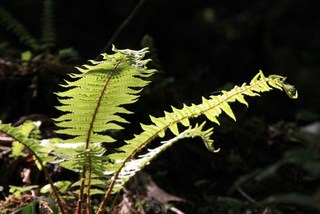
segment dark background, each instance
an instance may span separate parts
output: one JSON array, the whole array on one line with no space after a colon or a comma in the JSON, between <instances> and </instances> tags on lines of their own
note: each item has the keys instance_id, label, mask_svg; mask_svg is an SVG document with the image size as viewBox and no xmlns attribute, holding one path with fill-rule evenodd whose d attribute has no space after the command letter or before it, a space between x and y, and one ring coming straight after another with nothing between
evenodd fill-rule
<instances>
[{"instance_id":1,"label":"dark background","mask_svg":"<svg viewBox=\"0 0 320 214\"><path fill-rule=\"evenodd\" d=\"M284 95L266 96L265 100L254 104L262 108L253 107L251 111L263 115L272 120L277 120L280 116L284 119L293 119L297 110L302 109L318 112L319 99L320 95L318 70L320 65L319 41L319 29L320 16L318 12L319 2L315 0L310 0L306 2L282 0L278 1L206 1L200 0L184 1L145 0L134 16L113 41L117 48L126 48L137 49L141 48L141 41L146 34L153 38L157 56L161 65L161 76L170 79L170 84L166 86L175 90L174 101L178 103L189 101L196 102L201 95L207 95L219 89L228 83L237 84L248 81L261 69L266 75L274 73L288 77L288 81L297 87L300 96L298 101L288 100ZM89 2L85 1L55 1L55 17L58 44L59 48L73 47L80 55L80 64L87 60L96 58L115 32L140 1L134 0L102 1L93 0ZM25 24L34 35L40 34L39 30L42 5L41 1L7 1L2 2L4 7ZM19 45L13 36L2 28L0 36L10 41L12 45Z\"/></svg>"},{"instance_id":2,"label":"dark background","mask_svg":"<svg viewBox=\"0 0 320 214\"><path fill-rule=\"evenodd\" d=\"M265 105L259 103L264 110L259 109L257 114L263 114L273 120L280 118L293 118L296 110L304 108L318 112L320 93L318 87L320 79L318 74L320 35L319 29L320 17L317 10L320 5L318 1L244 1L178 1L146 0L139 10L136 15L113 42L119 48L140 48L140 41L146 33L154 39L154 43L165 76L174 78L170 86L177 89L177 102L189 100L194 102L202 95L207 95L229 82L239 84L249 79L261 69L267 74L279 74L288 77L288 81L296 86L300 94L299 101L293 101L286 99L284 95L268 97ZM61 46L72 46L79 52L84 59L95 58L116 30L133 9L139 1L94 1L90 4L73 1L69 1L58 4L57 12L59 35L64 42Z\"/></svg>"}]
</instances>

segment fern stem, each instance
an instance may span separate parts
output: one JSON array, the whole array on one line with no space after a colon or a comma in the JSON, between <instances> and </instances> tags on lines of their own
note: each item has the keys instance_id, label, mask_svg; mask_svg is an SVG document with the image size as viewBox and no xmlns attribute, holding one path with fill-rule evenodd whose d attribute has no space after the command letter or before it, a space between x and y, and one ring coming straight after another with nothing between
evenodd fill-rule
<instances>
[{"instance_id":1,"label":"fern stem","mask_svg":"<svg viewBox=\"0 0 320 214\"><path fill-rule=\"evenodd\" d=\"M122 168L124 168L125 164L130 160L143 148L147 145L155 138L156 138L159 132L156 132L158 133L154 135L148 139L149 140L145 142L135 149L123 162L113 177L115 179L112 179L110 184L109 185L104 197L99 207L97 214L103 214L105 210L105 208L110 197L112 192L112 190L120 173Z\"/></svg>"},{"instance_id":2,"label":"fern stem","mask_svg":"<svg viewBox=\"0 0 320 214\"><path fill-rule=\"evenodd\" d=\"M92 171L92 159L90 155L90 152L88 155L89 171L88 169L89 173L88 176L87 195L87 214L91 214L91 202L90 191L91 187Z\"/></svg>"},{"instance_id":3,"label":"fern stem","mask_svg":"<svg viewBox=\"0 0 320 214\"><path fill-rule=\"evenodd\" d=\"M127 26L137 13L143 4L145 0L140 0L140 1L135 7L129 15L117 29L115 32L109 40L105 46L101 51L100 53L106 52L109 47L111 46L114 41L119 35L123 29ZM100 57L100 54L97 57L97 58Z\"/></svg>"},{"instance_id":4,"label":"fern stem","mask_svg":"<svg viewBox=\"0 0 320 214\"><path fill-rule=\"evenodd\" d=\"M89 144L93 128L94 123L96 119L97 114L104 95L106 90L107 90L107 86L108 86L111 79L115 73L121 62L123 58L123 56L117 63L114 68L113 70L107 78L104 84L103 89L102 89L100 94L95 108L94 111L87 134L85 149L87 149L89 148Z\"/></svg>"},{"instance_id":5,"label":"fern stem","mask_svg":"<svg viewBox=\"0 0 320 214\"><path fill-rule=\"evenodd\" d=\"M81 214L82 212L82 203L84 199L84 195L85 181L85 175L82 174L85 172L85 168L84 168L82 173L81 182L81 186L79 196L77 203L77 208L76 206L75 213L77 214Z\"/></svg>"},{"instance_id":6,"label":"fern stem","mask_svg":"<svg viewBox=\"0 0 320 214\"><path fill-rule=\"evenodd\" d=\"M49 183L54 194L57 201L58 205L59 208L61 213L64 214L64 211L62 203L57 190L47 170L43 164L41 160L40 162L39 159L35 154L34 152L33 154L37 159L39 161L39 165L40 164L43 171Z\"/></svg>"},{"instance_id":7,"label":"fern stem","mask_svg":"<svg viewBox=\"0 0 320 214\"><path fill-rule=\"evenodd\" d=\"M100 94L92 116L92 120L91 120L87 134L85 149L87 150L89 147L90 140L93 129L94 123L96 119L97 114L100 108L100 105L102 101L104 95L108 87L110 81L113 76L121 63L123 59L123 56L117 63L112 71L106 79ZM90 214L91 208L91 203L90 194L91 184L92 166L92 162L90 152L88 154L88 170L89 174L88 174L87 195L87 214ZM82 181L81 186L82 194L79 199L80 204L78 204L78 208L82 206L81 201L83 197L83 191L85 187L85 182L83 182ZM87 170L85 166L83 168L82 179L85 181L86 177L86 174L85 176Z\"/></svg>"}]
</instances>

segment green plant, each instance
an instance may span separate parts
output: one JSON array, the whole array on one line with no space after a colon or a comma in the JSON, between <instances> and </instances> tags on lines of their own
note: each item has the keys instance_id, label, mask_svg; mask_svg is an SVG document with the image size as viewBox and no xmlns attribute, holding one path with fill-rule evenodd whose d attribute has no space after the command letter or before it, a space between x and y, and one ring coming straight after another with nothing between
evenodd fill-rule
<instances>
[{"instance_id":1,"label":"green plant","mask_svg":"<svg viewBox=\"0 0 320 214\"><path fill-rule=\"evenodd\" d=\"M137 51L127 49L119 50L113 47L114 55L102 54L103 59L99 61L92 61L88 64L78 67L79 73L70 75L72 81L67 81L63 86L66 90L57 93L61 105L56 108L66 113L54 120L60 129L57 133L69 136L64 138L47 139L41 140L30 136L31 131L24 131L19 127L13 127L8 124L0 124L0 131L8 135L26 147L37 161L39 168L43 170L49 182L61 212L63 212L63 208L59 194L45 167L46 163L51 162L81 174L79 181L73 184L78 195L76 213L92 212L92 205L91 196L98 194L104 195L96 212L103 214L112 194L119 192L130 178L166 149L182 138L189 138L200 137L211 152L219 151L214 148L212 139L213 127L205 129L205 123L192 125L189 119L204 115L212 122L219 124L218 116L224 112L235 121L236 118L229 104L237 101L247 106L249 106L244 96L258 96L263 92L268 92L274 88L285 91L290 98L297 98L297 92L294 87L284 82L286 78L278 75L270 75L266 78L261 71L248 83L233 87L230 91L221 91L220 95L203 98L200 104L185 105L180 109L172 107L172 112L165 112L163 117L156 117L150 116L151 121L150 125L141 124L142 132L136 135L130 140L125 141L115 152L107 150L104 144L112 144L116 142L110 133L123 129L123 124L128 122L122 115L131 113L123 105L132 104L138 100L140 91L150 82L146 79L154 74L155 70L147 68L147 64L150 60L144 58L148 48ZM169 139L164 139L157 148L145 151L144 149L157 137L163 138L167 135ZM168 136L167 130L171 130L172 134Z\"/></svg>"},{"instance_id":2,"label":"green plant","mask_svg":"<svg viewBox=\"0 0 320 214\"><path fill-rule=\"evenodd\" d=\"M44 0L43 3L43 10L41 19L42 23L41 27L42 31L40 39L38 39L33 35L29 31L27 27L2 6L0 4L0 24L15 35L23 44L29 47L32 51L47 50L47 51L51 48L55 46L56 38L55 34L55 30L53 22L54 21L53 12L53 4L51 0Z\"/></svg>"},{"instance_id":3,"label":"green plant","mask_svg":"<svg viewBox=\"0 0 320 214\"><path fill-rule=\"evenodd\" d=\"M37 35L28 28L23 22L16 18L13 14L0 4L0 25L9 33L15 36L25 48L29 49L26 51L19 50L18 53L21 53L21 61L12 59L15 63L20 62L25 68L29 62L46 62L49 66L51 63L55 64L59 64L61 60L73 60L77 58L78 54L76 50L70 47L61 49L57 47L57 41L55 21L55 3L51 0L44 0L42 3L42 14L39 18L41 31L39 36ZM4 44L5 46L8 44Z\"/></svg>"}]
</instances>

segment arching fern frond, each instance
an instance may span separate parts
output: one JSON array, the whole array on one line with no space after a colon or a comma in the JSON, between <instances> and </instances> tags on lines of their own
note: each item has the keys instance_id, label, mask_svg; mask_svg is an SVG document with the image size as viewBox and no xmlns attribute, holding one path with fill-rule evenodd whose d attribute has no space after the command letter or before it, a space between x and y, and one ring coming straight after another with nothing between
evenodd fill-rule
<instances>
[{"instance_id":1,"label":"arching fern frond","mask_svg":"<svg viewBox=\"0 0 320 214\"><path fill-rule=\"evenodd\" d=\"M68 82L65 86L69 90L57 93L60 98L60 102L64 105L56 107L60 110L67 113L56 119L57 125L62 128L57 133L73 135L72 139L65 141L73 143L81 143L85 142L87 149L90 143L107 142L107 143L116 141L112 137L101 133L110 130L118 130L123 128L119 123L128 123L118 114L127 114L131 113L122 106L133 103L138 99L140 90L149 83L144 78L153 74L156 70L147 69L146 64L150 61L142 59L147 52L147 48L139 51L127 50L117 50L114 46L113 51L116 53L112 55L103 54L103 61L90 61L91 65L85 65L78 68L81 74L72 74L71 76L77 80L72 82Z\"/></svg>"},{"instance_id":2,"label":"arching fern frond","mask_svg":"<svg viewBox=\"0 0 320 214\"><path fill-rule=\"evenodd\" d=\"M222 91L222 95L210 96L208 99L203 97L201 103L197 105L193 104L189 106L185 105L180 109L172 107L172 112L165 112L163 117L158 118L150 116L152 123L149 125L141 124L143 132L137 135L135 135L133 139L126 141L126 145L120 148L124 152L109 155L110 158L115 160L108 168L113 174L108 191L106 193L104 201L106 201L112 192L118 192L128 179L120 180L123 179L123 174L132 176L143 167L142 162L146 161L154 156L153 151L151 151L143 158L133 160L136 154L148 145L151 141L157 137L164 137L168 128L176 137L166 142L175 142L182 135L186 132L179 132L178 124L181 124L186 127L190 127L190 118L195 118L201 115L205 115L207 119L215 123L219 124L219 120L217 118L223 111L234 120L237 120L229 104L237 101L247 106L249 106L244 96L260 96L260 93L269 91L274 88L285 91L290 98L297 98L297 92L293 86L285 83L285 77L274 75L267 77L260 71L251 81L249 85L245 83L240 86L236 86L229 91ZM214 147L211 140L205 142L207 147L210 151L215 151ZM156 149L156 153L160 152L161 149L170 144L171 143L165 144ZM130 163L133 163L132 168L130 168ZM101 209L106 204L102 204Z\"/></svg>"},{"instance_id":3,"label":"arching fern frond","mask_svg":"<svg viewBox=\"0 0 320 214\"><path fill-rule=\"evenodd\" d=\"M122 189L126 182L145 166L146 166L161 153L178 141L185 138L192 138L199 137L203 140L206 145L210 145L214 141L210 137L213 132L213 127L206 130L203 130L205 123L204 121L200 126L196 123L195 127L189 126L187 129L171 139L161 142L159 146L153 149L148 149L148 151L144 154L139 155L136 159L133 159L125 163L125 166L121 170L115 183L113 190L115 193ZM108 157L117 159L117 154L115 154ZM215 150L216 153L219 150Z\"/></svg>"},{"instance_id":4,"label":"arching fern frond","mask_svg":"<svg viewBox=\"0 0 320 214\"><path fill-rule=\"evenodd\" d=\"M75 163L74 167L83 166L81 190L83 190L86 183L88 183L87 194L90 199L90 190L91 176L93 172L93 162L97 163L97 155L91 152L102 149L101 143L110 143L116 141L106 133L106 131L122 129L121 123L128 123L120 114L130 114L131 112L125 109L124 105L133 103L139 98L139 93L149 82L144 78L151 76L156 70L147 69L146 65L150 60L143 58L147 52L147 48L138 51L128 50L119 50L113 47L114 54L110 55L106 54L102 54L103 59L100 61L90 61L90 64L77 68L81 73L70 75L77 80L65 83L66 91L57 93L59 100L63 105L56 107L60 110L67 113L56 119L58 127L63 128L57 131L58 133L72 135L71 139L65 141L65 143L80 144L85 144L81 154L77 154L72 161ZM83 192L80 192L80 196L79 203L82 202ZM83 165L83 158L85 158L87 164ZM86 177L87 170L89 176ZM80 209L81 204L77 204Z\"/></svg>"},{"instance_id":5,"label":"arching fern frond","mask_svg":"<svg viewBox=\"0 0 320 214\"><path fill-rule=\"evenodd\" d=\"M13 139L14 141L19 143L23 145L33 156L40 170L41 170L45 173L46 177L50 184L52 190L56 199L61 212L65 212L63 210L61 201L58 193L48 172L45 167L46 162L52 162L54 159L54 157L48 155L48 150L49 148L42 147L40 144L40 140L37 139L32 136L29 135L31 135L33 130L37 129L36 125L31 122L30 121L17 127L10 126L12 125L10 124L2 124L0 120L0 132L1 132L7 135Z\"/></svg>"}]
</instances>

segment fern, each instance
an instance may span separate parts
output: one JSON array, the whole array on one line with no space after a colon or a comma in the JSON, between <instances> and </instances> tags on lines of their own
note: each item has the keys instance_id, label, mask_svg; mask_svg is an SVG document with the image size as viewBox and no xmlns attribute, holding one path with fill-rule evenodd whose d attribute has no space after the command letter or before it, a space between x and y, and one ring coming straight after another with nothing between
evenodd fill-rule
<instances>
[{"instance_id":1,"label":"fern","mask_svg":"<svg viewBox=\"0 0 320 214\"><path fill-rule=\"evenodd\" d=\"M133 139L126 141L125 145L118 149L122 151L104 156L105 150L101 143L111 143L115 141L111 136L107 135L106 131L122 129L121 123L127 122L120 114L131 113L122 106L135 102L141 89L149 82L143 79L151 75L156 71L147 69L146 65L149 60L142 60L146 52L145 48L141 51L119 50L113 47L115 54L111 55L103 54L103 61L90 61L91 65L85 65L79 69L80 73L71 75L76 81L67 82L65 86L68 90L58 93L61 105L57 108L67 113L55 120L62 129L57 133L73 135L64 143L69 143L71 147L77 147L63 163L73 170L81 168L82 177L76 186L80 186L78 208L81 209L85 190L87 197L87 204L90 204L91 187L92 183L102 181L103 176L110 176L108 188L97 213L102 213L111 194L120 191L126 182L160 153L182 138L200 136L209 150L214 151L213 141L209 138L213 129L203 130L203 125L191 128L190 119L204 114L208 120L219 124L218 117L223 111L234 120L237 120L229 104L237 101L248 106L244 96L258 96L263 92L268 92L274 88L285 91L292 98L297 98L297 93L293 86L286 84L284 77L276 75L265 77L261 71L251 80L250 84L244 84L240 86L235 86L231 91L222 91L221 95L202 98L202 103L197 105L193 104L189 106L185 105L180 109L172 107L172 112L164 112L164 117L157 118L150 116L152 124L148 125L141 124L143 132L137 135ZM157 137L164 138L168 129L176 136L165 141L157 148L137 157L135 156ZM179 124L187 128L183 131L179 131ZM102 192L95 188L96 193Z\"/></svg>"},{"instance_id":2,"label":"fern","mask_svg":"<svg viewBox=\"0 0 320 214\"><path fill-rule=\"evenodd\" d=\"M24 44L30 47L34 50L38 50L40 47L40 46L37 40L28 30L20 21L15 18L4 8L0 5L0 23L19 38Z\"/></svg>"},{"instance_id":3,"label":"fern","mask_svg":"<svg viewBox=\"0 0 320 214\"><path fill-rule=\"evenodd\" d=\"M140 51L122 50L118 50L114 47L115 54L111 55L103 54L103 61L90 61L92 65L86 65L77 69L82 73L70 75L79 80L67 83L66 87L71 89L67 91L57 93L63 106L56 107L60 110L68 113L56 119L58 127L65 128L57 132L61 134L68 134L75 137L65 142L80 143L86 142L86 148L89 148L89 143L110 142L116 141L111 137L101 133L107 130L118 130L123 128L117 123L128 123L118 114L130 114L131 112L122 107L122 105L134 103L137 99L141 88L147 85L149 82L142 79L153 74L155 70L146 69L146 63L150 60L142 60L146 52L146 48Z\"/></svg>"},{"instance_id":4,"label":"fern","mask_svg":"<svg viewBox=\"0 0 320 214\"><path fill-rule=\"evenodd\" d=\"M286 78L278 75L270 75L266 78L261 71L247 84L245 83L228 91L223 91L220 95L203 98L200 104L183 105L181 109L173 107L171 112L165 112L163 117L156 117L150 116L150 125L141 124L142 132L136 135L130 140L125 141L118 151L113 153L104 147L104 143L111 144L117 141L108 133L123 129L123 124L128 122L123 115L132 113L123 106L136 102L142 89L150 83L146 79L155 73L155 70L147 68L148 59L143 59L148 49L143 49L139 51L129 50L119 50L113 47L114 54L102 54L102 59L98 61L91 60L88 64L78 67L79 73L69 75L72 80L62 85L65 91L57 93L61 104L57 108L65 113L55 120L59 128L58 134L67 135L68 139L51 139L39 140L30 136L30 126L25 133L21 128L16 128L9 125L0 124L0 131L6 133L27 148L35 157L44 171L53 189L55 188L44 166L47 161L80 173L80 179L72 185L76 190L78 197L76 213L82 213L83 209L87 209L87 213L91 213L91 196L97 194L105 194L97 212L102 214L112 193L117 193L123 188L126 182L161 153L181 139L186 138L200 137L208 149L213 152L219 151L213 145L214 140L210 139L214 128L204 129L205 123L193 125L191 119L203 115L210 121L219 124L218 116L223 112L236 121L234 113L229 104L239 102L248 106L245 95L250 97L259 96L263 92L268 92L274 89L284 90L290 98L296 99L298 95L296 89L285 82ZM169 129L174 136L163 140L155 149L145 149L156 137L165 138ZM17 154L21 153L21 147L17 146ZM83 208L85 199L87 207Z\"/></svg>"},{"instance_id":5,"label":"fern","mask_svg":"<svg viewBox=\"0 0 320 214\"><path fill-rule=\"evenodd\" d=\"M51 48L55 46L55 40L56 38L54 24L53 4L52 0L44 0L43 4L42 23L42 30L41 41L44 48Z\"/></svg>"},{"instance_id":6,"label":"fern","mask_svg":"<svg viewBox=\"0 0 320 214\"><path fill-rule=\"evenodd\" d=\"M52 162L55 158L51 156L48 156L48 150L51 148L42 147L39 140L35 138L29 137L33 130L37 129L36 125L32 123L28 122L18 127L14 127L9 124L2 124L0 120L0 132L4 133L5 134L14 139L14 142L16 142L24 146L33 156L36 161L38 167L44 172L47 179L56 198L59 208L63 214L63 210L61 201L59 195L49 174L45 167L46 162Z\"/></svg>"},{"instance_id":7,"label":"fern","mask_svg":"<svg viewBox=\"0 0 320 214\"><path fill-rule=\"evenodd\" d=\"M194 128L190 126L184 131L180 133L171 139L161 142L161 145L153 149L148 149L148 153L139 155L137 159L133 159L125 163L124 167L119 172L118 178L113 188L113 192L117 192L122 189L126 182L145 166L147 165L161 153L171 146L176 142L182 139L187 138L201 137L207 146L213 142L210 138L213 132L212 133L213 127L207 130L203 130L205 122L200 125L196 124ZM210 148L211 151L216 152L219 150L213 150Z\"/></svg>"},{"instance_id":8,"label":"fern","mask_svg":"<svg viewBox=\"0 0 320 214\"><path fill-rule=\"evenodd\" d=\"M284 82L286 78L276 75L271 75L267 77L260 71L251 81L249 85L245 83L241 86L235 86L231 91L222 91L222 94L217 96L212 96L208 99L202 97L202 103L198 105L193 104L189 106L184 105L182 109L179 109L172 107L172 112L166 112L164 117L157 118L150 116L152 123L151 125L140 124L143 132L133 138L133 139L126 141L126 145L120 148L124 153L116 153L108 156L115 161L107 167L113 174L109 187L104 198L104 202L100 207L100 213L102 213L111 193L119 191L124 185L128 178L134 176L134 174L144 166L161 151L168 147L164 146L160 146L156 152L152 150L148 153L144 155L144 159L133 160L133 157L157 137L164 137L167 129L170 129L175 136L170 143L163 145L170 145L182 136L185 137L183 133L179 131L178 124L181 124L185 127L190 127L190 118L195 118L201 115L205 115L207 119L215 123L219 124L219 120L217 118L223 111L234 120L237 120L229 104L230 103L237 101L247 106L249 106L243 95L252 96L259 96L261 92L267 92L274 88L286 91L290 98L297 98L297 92L294 87ZM213 140L208 140L208 133L204 141L207 147L211 151L215 151L215 150L212 144ZM140 164L142 162L145 164Z\"/></svg>"},{"instance_id":9,"label":"fern","mask_svg":"<svg viewBox=\"0 0 320 214\"><path fill-rule=\"evenodd\" d=\"M89 199L90 195L91 176L99 164L98 163L106 163L101 156L104 151L100 143L110 143L116 141L110 136L104 133L109 130L118 130L122 129L121 123L128 123L118 114L127 114L132 113L123 107L123 105L134 103L138 98L142 87L146 86L149 82L143 79L153 74L156 70L147 69L146 66L149 60L142 60L148 49L143 49L139 51L125 50L118 50L113 46L114 55L103 54L103 61L90 61L91 65L85 65L78 69L81 73L71 75L77 81L69 82L64 86L71 89L64 92L57 93L63 105L56 108L67 113L56 119L58 125L61 129L57 133L73 135L71 139L65 141L65 143L77 143L83 145L81 152L77 154L75 159L71 159L75 167L82 167L82 181L80 190L83 190L87 183L87 195ZM80 200L84 197L84 193L80 192ZM77 207L81 207L80 203ZM87 171L89 176L86 176ZM91 165L95 163L94 167Z\"/></svg>"},{"instance_id":10,"label":"fern","mask_svg":"<svg viewBox=\"0 0 320 214\"><path fill-rule=\"evenodd\" d=\"M39 128L41 124L39 121L35 122L30 121L26 121L18 127L21 134L30 138L40 139L40 132ZM26 155L23 151L25 148L25 146L21 143L18 141L13 141L12 146L12 152L10 156L11 157L18 157L20 156L25 157Z\"/></svg>"},{"instance_id":11,"label":"fern","mask_svg":"<svg viewBox=\"0 0 320 214\"><path fill-rule=\"evenodd\" d=\"M8 11L2 6L0 4L0 23L9 31L15 35L23 44L31 48L33 51L46 50L55 46L55 40L56 38L54 24L53 8L53 4L52 0L43 0L43 11L41 19L42 23L41 30L42 30L40 39L37 38L29 32L28 28L20 21L17 19Z\"/></svg>"}]
</instances>

